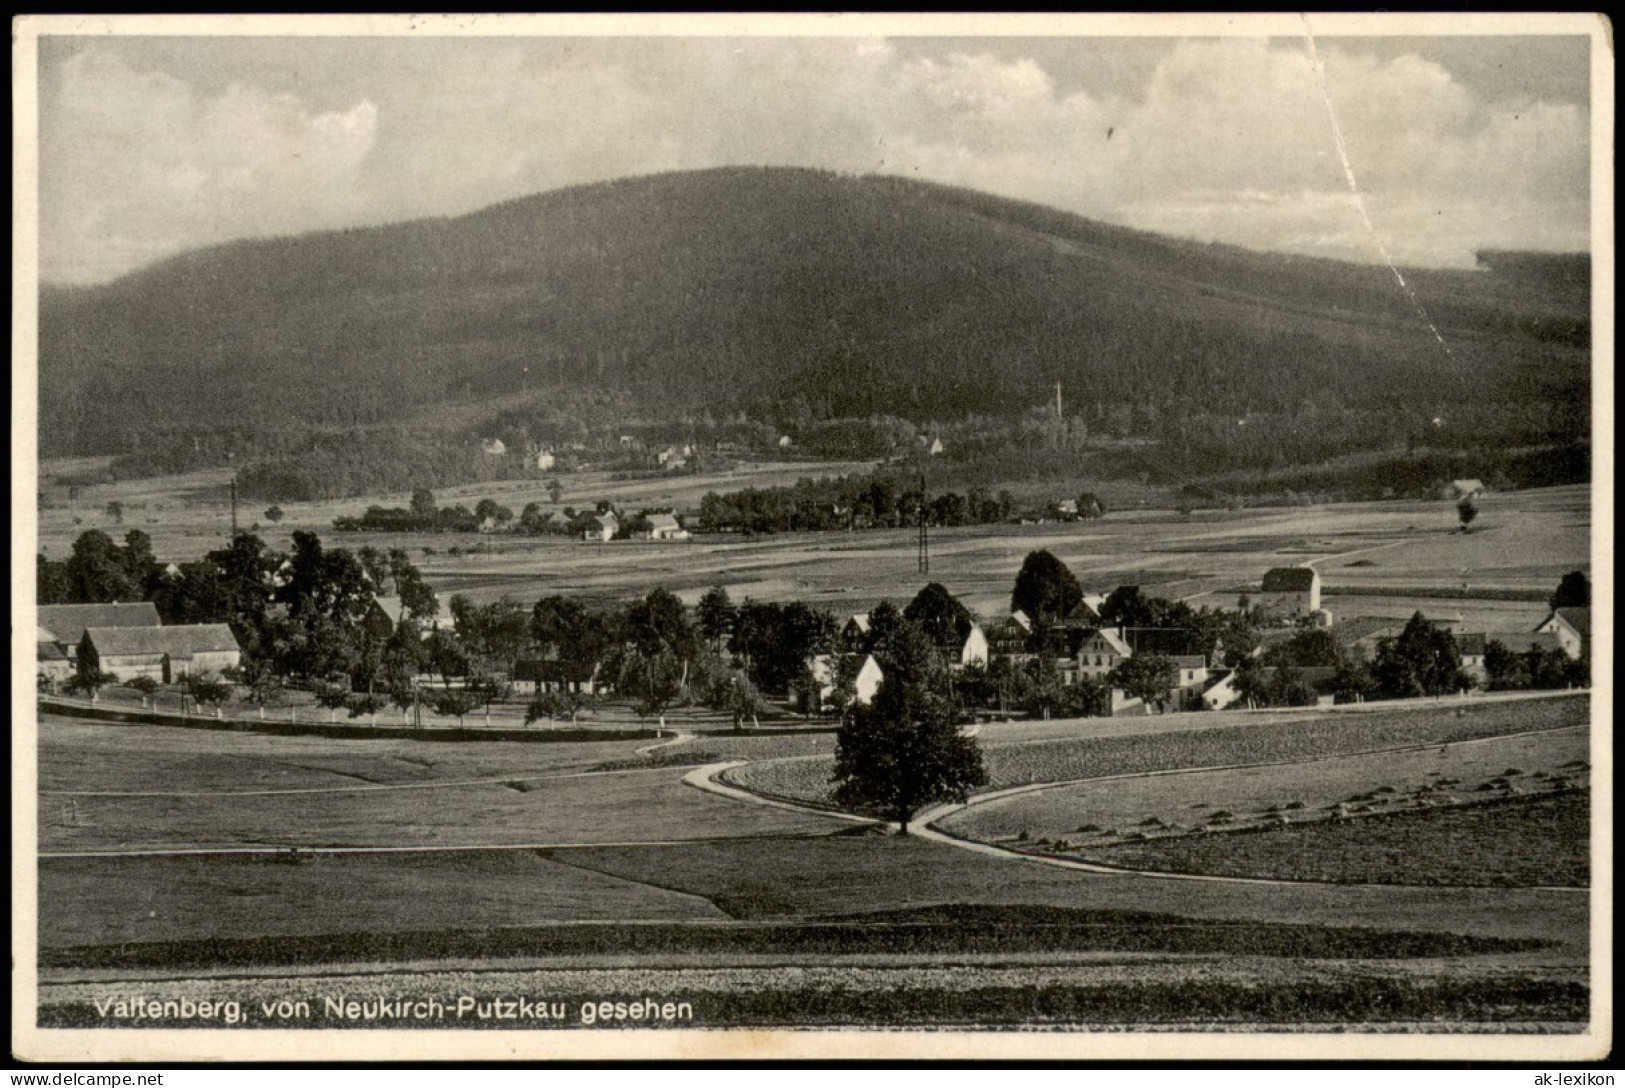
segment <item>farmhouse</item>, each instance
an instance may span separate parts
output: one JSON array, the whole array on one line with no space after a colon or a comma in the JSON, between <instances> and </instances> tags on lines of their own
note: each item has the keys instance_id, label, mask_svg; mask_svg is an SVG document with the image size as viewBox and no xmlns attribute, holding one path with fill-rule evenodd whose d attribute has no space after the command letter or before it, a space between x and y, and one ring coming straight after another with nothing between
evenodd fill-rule
<instances>
[{"instance_id":1,"label":"farmhouse","mask_svg":"<svg viewBox=\"0 0 1625 1088\"><path fill-rule=\"evenodd\" d=\"M381 641L386 640L393 635L402 620L406 616L400 597L375 597L370 601L362 622L363 627L372 637Z\"/></svg>"},{"instance_id":2,"label":"farmhouse","mask_svg":"<svg viewBox=\"0 0 1625 1088\"><path fill-rule=\"evenodd\" d=\"M840 682L843 666L849 669L858 656L854 654L819 654L808 659L807 664L819 701L819 710L829 709ZM866 706L871 703L883 679L883 672L874 656L865 654L853 675L853 704Z\"/></svg>"},{"instance_id":3,"label":"farmhouse","mask_svg":"<svg viewBox=\"0 0 1625 1088\"><path fill-rule=\"evenodd\" d=\"M959 650L958 657L958 666L963 667L976 666L985 667L989 664L990 648L988 638L979 625L973 623Z\"/></svg>"},{"instance_id":4,"label":"farmhouse","mask_svg":"<svg viewBox=\"0 0 1625 1088\"><path fill-rule=\"evenodd\" d=\"M602 514L592 515L588 520L588 528L583 532L582 537L583 541L607 543L613 539L619 529L619 522L613 511Z\"/></svg>"},{"instance_id":5,"label":"farmhouse","mask_svg":"<svg viewBox=\"0 0 1625 1088\"><path fill-rule=\"evenodd\" d=\"M41 605L37 610L37 623L43 637L48 635L50 640L66 648L76 647L87 628L156 628L162 623L154 605L148 601L124 604Z\"/></svg>"},{"instance_id":6,"label":"farmhouse","mask_svg":"<svg viewBox=\"0 0 1625 1088\"><path fill-rule=\"evenodd\" d=\"M535 453L535 466L538 470L545 471L553 469L556 464L556 456L551 450L543 448Z\"/></svg>"},{"instance_id":7,"label":"farmhouse","mask_svg":"<svg viewBox=\"0 0 1625 1088\"><path fill-rule=\"evenodd\" d=\"M648 524L648 528L637 531L635 535L637 539L654 541L677 540L687 540L691 538L691 534L681 526L673 513L651 513L643 516Z\"/></svg>"},{"instance_id":8,"label":"farmhouse","mask_svg":"<svg viewBox=\"0 0 1625 1088\"><path fill-rule=\"evenodd\" d=\"M1273 568L1264 574L1261 594L1255 605L1265 617L1277 620L1292 620L1309 618L1321 610L1321 581L1319 573L1312 567Z\"/></svg>"},{"instance_id":9,"label":"farmhouse","mask_svg":"<svg viewBox=\"0 0 1625 1088\"><path fill-rule=\"evenodd\" d=\"M37 630L36 647L36 673L51 681L64 680L71 676L74 670L74 656L69 650L56 641L54 634L40 626Z\"/></svg>"},{"instance_id":10,"label":"farmhouse","mask_svg":"<svg viewBox=\"0 0 1625 1088\"><path fill-rule=\"evenodd\" d=\"M1079 646L1076 656L1078 673L1080 677L1098 681L1102 679L1126 659L1133 655L1133 651L1119 631L1111 629L1097 629L1088 635Z\"/></svg>"},{"instance_id":11,"label":"farmhouse","mask_svg":"<svg viewBox=\"0 0 1625 1088\"><path fill-rule=\"evenodd\" d=\"M1573 660L1589 659L1591 636L1590 607L1564 607L1556 609L1535 628L1536 632L1555 634L1563 651Z\"/></svg>"},{"instance_id":12,"label":"farmhouse","mask_svg":"<svg viewBox=\"0 0 1625 1088\"><path fill-rule=\"evenodd\" d=\"M1487 489L1481 480L1475 479L1458 479L1452 481L1445 490L1445 498L1450 499L1464 499L1477 497L1485 493Z\"/></svg>"},{"instance_id":13,"label":"farmhouse","mask_svg":"<svg viewBox=\"0 0 1625 1088\"><path fill-rule=\"evenodd\" d=\"M1016 610L1000 623L989 628L986 634L990 655L1003 658L1025 659L1027 642L1032 633L1032 623L1023 611Z\"/></svg>"},{"instance_id":14,"label":"farmhouse","mask_svg":"<svg viewBox=\"0 0 1625 1088\"><path fill-rule=\"evenodd\" d=\"M537 659L522 659L515 664L512 675L513 690L516 694L531 695L546 693L571 693L591 695L603 694L607 687L600 681L600 663Z\"/></svg>"},{"instance_id":15,"label":"farmhouse","mask_svg":"<svg viewBox=\"0 0 1625 1088\"><path fill-rule=\"evenodd\" d=\"M491 456L503 456L507 452L505 443L499 438L487 438L481 440L482 451Z\"/></svg>"},{"instance_id":16,"label":"farmhouse","mask_svg":"<svg viewBox=\"0 0 1625 1088\"><path fill-rule=\"evenodd\" d=\"M1099 627L1102 623L1099 608L1104 602L1104 598L1092 599L1086 596L1062 619L1060 626L1074 629Z\"/></svg>"},{"instance_id":17,"label":"farmhouse","mask_svg":"<svg viewBox=\"0 0 1625 1088\"><path fill-rule=\"evenodd\" d=\"M125 680L144 675L167 685L180 676L200 676L240 665L240 649L229 627L224 624L131 628L86 628L78 646L79 668L83 671L100 669Z\"/></svg>"},{"instance_id":18,"label":"farmhouse","mask_svg":"<svg viewBox=\"0 0 1625 1088\"><path fill-rule=\"evenodd\" d=\"M843 626L840 635L840 643L849 650L854 652L863 648L867 641L871 629L869 612L852 615Z\"/></svg>"},{"instance_id":19,"label":"farmhouse","mask_svg":"<svg viewBox=\"0 0 1625 1088\"><path fill-rule=\"evenodd\" d=\"M1171 658L1176 668L1176 688L1182 691L1199 688L1206 684L1210 673L1206 656L1199 654L1195 655L1176 655Z\"/></svg>"}]
</instances>

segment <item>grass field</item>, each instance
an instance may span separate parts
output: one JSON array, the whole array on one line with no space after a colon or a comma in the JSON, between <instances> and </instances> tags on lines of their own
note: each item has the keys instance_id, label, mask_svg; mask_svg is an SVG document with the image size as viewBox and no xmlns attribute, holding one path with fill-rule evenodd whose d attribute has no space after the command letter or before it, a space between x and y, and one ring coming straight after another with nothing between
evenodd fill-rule
<instances>
[{"instance_id":1,"label":"grass field","mask_svg":"<svg viewBox=\"0 0 1625 1088\"><path fill-rule=\"evenodd\" d=\"M669 726L700 735L639 756L651 742L432 744L406 737L348 741L44 719L39 736L41 850L272 844L438 847L549 843L599 846L369 854L41 859L39 880L45 1023L83 1023L87 1001L110 990L300 994L341 986L351 991L691 995L701 1023L1319 1024L1526 1024L1551 1031L1583 1014L1589 933L1586 895L1540 887L1262 884L1064 870L1029 858L989 856L709 794L681 783L686 765L723 759L758 761L732 772L747 787L814 798L828 790L831 733L732 736L712 716L673 714ZM1054 806L1027 831L1063 839L1087 821L1112 826L1224 807L1241 817L1293 799L1324 807L1365 793L1374 813L1395 793L1454 777L1473 801L1490 778L1549 777L1583 755L1583 697L1330 714L1216 714L984 724L978 733L995 786L1190 769L1153 788L1123 779L999 804ZM1229 603L1270 566L1315 561L1339 618L1391 608L1400 620L1420 597L1336 596L1336 588L1550 590L1565 571L1588 568L1589 512L1584 488L1489 496L1472 534L1456 533L1454 505L1440 501L1200 513L1121 510L1098 522L932 531L932 576L988 618L1002 612L1021 559L1034 547L1054 550L1092 591L1134 581L1201 604ZM292 506L268 541L283 548L293 528L318 528L330 545L406 545L439 592L530 602L549 592L625 600L663 583L689 600L719 581L738 598L801 599L840 613L911 598L921 584L911 531L710 540L654 548L488 537L480 554L447 555L475 538L337 536L330 518L392 497ZM1236 865L1291 878L1344 859L1346 875L1379 871L1392 850L1465 884L1497 843L1522 881L1572 855L1584 817L1568 794L1539 803L1452 808L1447 823L1372 816L1331 825L1126 845L1219 852L1217 857L1142 855L1135 865ZM87 490L73 509L46 510L41 540L58 559L84 527L148 530L162 559L193 560L225 538L219 474ZM629 505L690 502L700 492L826 472L812 465L772 465L724 479L665 482L567 477L565 504L612 496ZM1449 612L1532 628L1545 611L1538 601L1449 600ZM491 496L517 509L528 494L490 486L439 493L442 504ZM1289 771L1231 774L1201 768L1295 759ZM101 513L111 497L127 505L122 528ZM1371 749L1420 746L1407 757L1357 755ZM1006 819L992 804L957 819Z\"/></svg>"},{"instance_id":2,"label":"grass field","mask_svg":"<svg viewBox=\"0 0 1625 1088\"><path fill-rule=\"evenodd\" d=\"M1454 809L1394 812L1361 818L1205 836L1184 836L1079 850L1080 856L1137 869L1295 880L1374 883L1509 886L1583 886L1589 883L1590 792L1572 791L1557 795L1502 800Z\"/></svg>"},{"instance_id":3,"label":"grass field","mask_svg":"<svg viewBox=\"0 0 1625 1088\"><path fill-rule=\"evenodd\" d=\"M230 792L199 796L79 797L66 815L60 796L41 797L40 844L46 851L144 850L272 844L319 847L430 846L627 842L826 832L829 820L773 808L746 806L685 786L673 769L601 773L582 777L543 777L470 785L437 785L427 788L365 788L289 795Z\"/></svg>"},{"instance_id":4,"label":"grass field","mask_svg":"<svg viewBox=\"0 0 1625 1088\"><path fill-rule=\"evenodd\" d=\"M1338 598L1337 586L1445 586L1549 593L1566 571L1589 568L1589 492L1582 486L1487 495L1472 534L1457 533L1454 505L1447 502L1394 502L1203 512L1185 517L1167 510L1126 510L1094 522L936 529L931 536L932 575L987 619L1004 614L1016 572L1028 551L1046 547L1068 563L1088 590L1108 591L1121 583L1144 584L1195 603L1234 606L1240 586L1255 585L1268 567L1313 562L1321 572L1334 615L1391 615L1401 621L1418 607L1497 629L1533 627L1545 613L1539 601L1441 601L1424 598ZM725 583L736 598L803 600L841 613L866 609L883 597L905 603L920 587L913 530L698 539L688 543L587 545L555 538L429 534L334 534L331 519L375 503L403 505L408 496L396 494L331 503L285 504L286 519L259 531L273 547L286 548L294 529L314 529L335 546L405 547L444 599L459 591L479 601L507 595L526 604L552 592L622 601L662 584L692 602L710 584ZM132 527L148 532L160 561L191 561L225 541L230 513L217 495L228 477L217 472L89 488L74 503L42 512L39 542L54 559L67 555L77 534L93 526L117 535ZM729 490L861 470L862 463L759 463L722 476L616 482L592 473L565 478L567 506L609 497L629 507L693 505L706 490ZM547 502L540 480L450 489L436 496L443 503L474 501L488 494L516 510L529 500ZM121 526L103 512L115 497L128 508Z\"/></svg>"},{"instance_id":5,"label":"grass field","mask_svg":"<svg viewBox=\"0 0 1625 1088\"><path fill-rule=\"evenodd\" d=\"M1566 960L1586 946L1585 897L1530 889L1279 886L1172 881L1130 874L1091 874L1059 869L1016 857L990 857L889 835L844 834L809 839L696 843L676 848L610 848L554 854L557 859L621 878L700 895L737 918L753 920L846 917L890 909L924 909L969 904L1177 914L1188 919L1374 928L1392 932L1469 934L1556 942L1551 955Z\"/></svg>"},{"instance_id":6,"label":"grass field","mask_svg":"<svg viewBox=\"0 0 1625 1088\"><path fill-rule=\"evenodd\" d=\"M328 934L391 933L537 924L542 921L722 919L727 915L703 898L626 881L543 858L528 850L442 854L312 856L295 865L272 857L244 856L43 860L40 869L40 900L60 908L40 911L39 940L45 949L180 941L204 942Z\"/></svg>"},{"instance_id":7,"label":"grass field","mask_svg":"<svg viewBox=\"0 0 1625 1088\"><path fill-rule=\"evenodd\" d=\"M950 815L941 825L954 834L985 841L1082 842L1214 830L1257 822L1324 820L1337 810L1346 815L1389 812L1416 807L1446 806L1521 793L1584 786L1588 774L1576 768L1589 757L1588 730L1576 727L1529 735L1471 741L1441 746L1233 769L1106 779L996 798Z\"/></svg>"},{"instance_id":8,"label":"grass field","mask_svg":"<svg viewBox=\"0 0 1625 1088\"><path fill-rule=\"evenodd\" d=\"M1222 719L1232 724L1205 729L1164 731L1140 735L1105 735L987 746L983 752L990 790L1036 782L1051 782L1178 769L1304 759L1383 748L1451 742L1527 731L1566 728L1585 723L1589 710L1586 696L1511 702L1418 704L1402 709L1263 719L1230 715ZM755 763L725 773L731 783L767 794L827 801L833 760L809 760ZM1201 724L1220 716L1194 713L1169 717Z\"/></svg>"}]
</instances>

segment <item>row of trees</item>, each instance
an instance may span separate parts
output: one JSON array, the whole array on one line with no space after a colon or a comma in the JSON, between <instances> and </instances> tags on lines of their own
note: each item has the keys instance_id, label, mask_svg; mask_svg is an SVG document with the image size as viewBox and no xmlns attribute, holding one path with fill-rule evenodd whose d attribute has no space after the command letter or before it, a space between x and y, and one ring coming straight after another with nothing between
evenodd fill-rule
<instances>
[{"instance_id":1,"label":"row of trees","mask_svg":"<svg viewBox=\"0 0 1625 1088\"><path fill-rule=\"evenodd\" d=\"M917 480L877 473L869 475L799 480L795 485L706 493L700 504L697 525L705 532L743 531L759 533L912 527L923 519L928 525L948 527L1007 523L1023 514L1009 490L990 493L984 490L921 492ZM1106 512L1105 503L1093 492L1083 492L1067 510L1058 499L1030 515L1059 519L1100 517Z\"/></svg>"},{"instance_id":2,"label":"row of trees","mask_svg":"<svg viewBox=\"0 0 1625 1088\"><path fill-rule=\"evenodd\" d=\"M228 623L244 654L242 680L252 698L270 701L283 680L317 684L342 676L350 687L365 691L410 679L416 664L418 640L415 624L434 618L440 606L436 595L402 549L326 549L315 533L295 531L290 553L272 549L253 533L238 532L226 547L169 571L154 560L147 535L133 529L120 547L98 529L82 533L65 562L37 556L37 591L39 603L103 603L151 600L165 624ZM375 597L400 597L404 623L387 633L366 621Z\"/></svg>"}]
</instances>

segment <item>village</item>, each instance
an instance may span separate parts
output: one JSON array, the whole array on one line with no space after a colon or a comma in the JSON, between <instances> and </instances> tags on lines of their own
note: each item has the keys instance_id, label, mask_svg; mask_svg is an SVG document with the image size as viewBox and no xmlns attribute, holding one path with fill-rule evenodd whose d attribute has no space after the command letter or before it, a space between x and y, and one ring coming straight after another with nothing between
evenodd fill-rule
<instances>
[{"instance_id":1,"label":"village","mask_svg":"<svg viewBox=\"0 0 1625 1088\"><path fill-rule=\"evenodd\" d=\"M321 569L302 570L246 535L237 542L255 551L258 584L223 592L187 583L231 578L229 549L204 562L131 572L127 587L146 586L152 600L41 604L35 647L40 691L159 709L167 692L181 711L205 702L262 719L342 711L380 726L479 716L486 724L567 717L573 725L618 706L644 720L679 706L711 707L733 723L836 721L872 701L899 650L897 629L906 624L930 646L932 672L965 718L1080 717L1350 703L1383 698L1588 685L1590 650L1589 588L1578 571L1564 581L1544 619L1526 629L1475 629L1447 611L1401 623L1391 617L1355 615L1337 621L1323 604L1322 574L1312 564L1270 568L1232 610L1164 600L1136 585L1086 591L1065 564L1043 549L1030 553L1019 571L1006 615L975 616L942 583L930 582L904 607L888 603L844 618L804 604L735 603L718 583L691 609L660 587L626 611L554 596L527 605L505 598L479 605L455 595L445 610L403 554L392 555L388 574L371 548L358 564L344 549L326 551ZM642 540L688 540L676 516L657 513L638 516ZM604 533L587 539L607 543L617 527L613 512L595 516ZM154 599L172 615L185 610L212 622L165 622ZM411 587L410 600L380 592L386 582ZM291 640L302 646L296 657L276 648Z\"/></svg>"}]
</instances>

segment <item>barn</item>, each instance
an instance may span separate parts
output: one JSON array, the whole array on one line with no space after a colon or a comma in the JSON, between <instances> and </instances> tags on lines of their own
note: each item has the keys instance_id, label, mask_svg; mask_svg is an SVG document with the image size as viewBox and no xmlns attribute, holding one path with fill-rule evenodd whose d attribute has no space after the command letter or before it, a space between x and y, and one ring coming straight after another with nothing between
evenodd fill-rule
<instances>
[{"instance_id":1,"label":"barn","mask_svg":"<svg viewBox=\"0 0 1625 1088\"><path fill-rule=\"evenodd\" d=\"M172 683L181 676L215 674L226 668L239 666L242 652L228 625L222 624L136 628L86 628L78 646L79 667L82 672L89 668L111 673L123 680L146 676L162 683Z\"/></svg>"}]
</instances>

